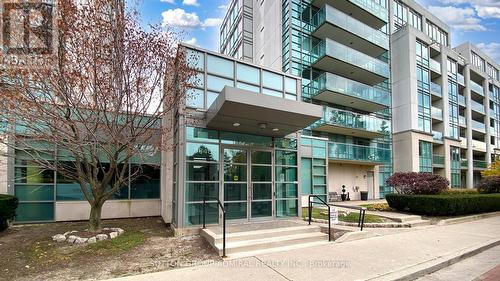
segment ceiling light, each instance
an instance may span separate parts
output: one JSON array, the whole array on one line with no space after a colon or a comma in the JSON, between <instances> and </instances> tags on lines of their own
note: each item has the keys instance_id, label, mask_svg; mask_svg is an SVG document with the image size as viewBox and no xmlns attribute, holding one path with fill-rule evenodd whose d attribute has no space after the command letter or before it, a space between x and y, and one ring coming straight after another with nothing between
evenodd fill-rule
<instances>
[{"instance_id":1,"label":"ceiling light","mask_svg":"<svg viewBox=\"0 0 500 281\"><path fill-rule=\"evenodd\" d=\"M272 131L274 132L278 132L279 130L279 128L273 128Z\"/></svg>"},{"instance_id":2,"label":"ceiling light","mask_svg":"<svg viewBox=\"0 0 500 281\"><path fill-rule=\"evenodd\" d=\"M239 127L241 124L237 122L236 122L234 123L233 124L234 127Z\"/></svg>"},{"instance_id":3,"label":"ceiling light","mask_svg":"<svg viewBox=\"0 0 500 281\"><path fill-rule=\"evenodd\" d=\"M267 124L265 123L260 123L258 124L260 129L266 129L267 128Z\"/></svg>"}]
</instances>

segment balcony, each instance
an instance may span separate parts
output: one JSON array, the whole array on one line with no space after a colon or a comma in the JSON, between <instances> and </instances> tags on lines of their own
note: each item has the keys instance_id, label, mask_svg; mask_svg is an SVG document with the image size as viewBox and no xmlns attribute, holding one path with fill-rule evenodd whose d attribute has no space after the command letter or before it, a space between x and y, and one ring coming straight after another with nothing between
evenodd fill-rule
<instances>
[{"instance_id":1,"label":"balcony","mask_svg":"<svg viewBox=\"0 0 500 281\"><path fill-rule=\"evenodd\" d=\"M347 13L352 13L352 17L362 21L376 28L380 28L381 27L389 22L388 13L388 9L380 5L377 1L371 0L312 0L311 4L317 7L322 7L326 4L333 6Z\"/></svg>"},{"instance_id":2,"label":"balcony","mask_svg":"<svg viewBox=\"0 0 500 281\"><path fill-rule=\"evenodd\" d=\"M459 116L459 126L464 127L466 127L466 120L464 116Z\"/></svg>"},{"instance_id":3,"label":"balcony","mask_svg":"<svg viewBox=\"0 0 500 281\"><path fill-rule=\"evenodd\" d=\"M429 59L430 63L430 69L436 73L439 74L441 74L441 64L433 59L431 59L433 58Z\"/></svg>"},{"instance_id":4,"label":"balcony","mask_svg":"<svg viewBox=\"0 0 500 281\"><path fill-rule=\"evenodd\" d=\"M458 84L462 85L463 87L465 84L465 80L463 75L459 73L457 73L457 80Z\"/></svg>"},{"instance_id":5,"label":"balcony","mask_svg":"<svg viewBox=\"0 0 500 281\"><path fill-rule=\"evenodd\" d=\"M434 167L444 167L444 165L445 159L443 155L433 155L433 163L432 163Z\"/></svg>"},{"instance_id":6,"label":"balcony","mask_svg":"<svg viewBox=\"0 0 500 281\"><path fill-rule=\"evenodd\" d=\"M471 91L475 91L474 92L481 95L482 96L484 96L483 87L475 82L471 80L470 81L470 87Z\"/></svg>"},{"instance_id":7,"label":"balcony","mask_svg":"<svg viewBox=\"0 0 500 281\"><path fill-rule=\"evenodd\" d=\"M472 120L471 125L473 126L471 126L473 130L483 133L486 133L485 128L485 124L474 120Z\"/></svg>"},{"instance_id":8,"label":"balcony","mask_svg":"<svg viewBox=\"0 0 500 281\"><path fill-rule=\"evenodd\" d=\"M432 131L433 139L438 142L442 142L443 140L443 136L442 132L436 131Z\"/></svg>"},{"instance_id":9,"label":"balcony","mask_svg":"<svg viewBox=\"0 0 500 281\"><path fill-rule=\"evenodd\" d=\"M367 25L364 23L328 5L324 5L319 11L315 13L312 19L312 35L322 39L327 38L331 38L338 42L356 49L373 57L377 57L389 49L389 37L384 33Z\"/></svg>"},{"instance_id":10,"label":"balcony","mask_svg":"<svg viewBox=\"0 0 500 281\"><path fill-rule=\"evenodd\" d=\"M466 100L464 96L462 95L458 95L458 101L459 105L463 106L464 108L466 105Z\"/></svg>"},{"instance_id":11,"label":"balcony","mask_svg":"<svg viewBox=\"0 0 500 281\"><path fill-rule=\"evenodd\" d=\"M485 114L485 112L484 105L473 100L471 100L471 109L479 113L484 114Z\"/></svg>"},{"instance_id":12,"label":"balcony","mask_svg":"<svg viewBox=\"0 0 500 281\"><path fill-rule=\"evenodd\" d=\"M371 85L375 85L382 82L390 76L388 64L382 61L327 38L321 41L313 47L311 51L312 55L312 66L327 72L329 72L340 75L344 77L359 81L365 84Z\"/></svg>"},{"instance_id":13,"label":"balcony","mask_svg":"<svg viewBox=\"0 0 500 281\"><path fill-rule=\"evenodd\" d=\"M442 97L442 87L440 85L433 82L432 83L431 81L430 86L431 93L435 95L435 96Z\"/></svg>"},{"instance_id":14,"label":"balcony","mask_svg":"<svg viewBox=\"0 0 500 281\"><path fill-rule=\"evenodd\" d=\"M480 170L485 169L487 168L487 164L486 161L478 160L473 160L473 165L474 169L478 169Z\"/></svg>"},{"instance_id":15,"label":"balcony","mask_svg":"<svg viewBox=\"0 0 500 281\"><path fill-rule=\"evenodd\" d=\"M475 140L473 138L472 143L472 148L475 150L479 151L486 152L486 143L481 141Z\"/></svg>"},{"instance_id":16,"label":"balcony","mask_svg":"<svg viewBox=\"0 0 500 281\"><path fill-rule=\"evenodd\" d=\"M468 161L465 159L461 159L460 163L461 167L461 169L468 169Z\"/></svg>"},{"instance_id":17,"label":"balcony","mask_svg":"<svg viewBox=\"0 0 500 281\"><path fill-rule=\"evenodd\" d=\"M310 82L304 89L304 95L314 99L337 104L370 112L375 112L381 110L390 106L391 102L391 96L389 92L379 89L330 73L324 73Z\"/></svg>"},{"instance_id":18,"label":"balcony","mask_svg":"<svg viewBox=\"0 0 500 281\"><path fill-rule=\"evenodd\" d=\"M375 138L381 137L391 132L391 125L390 120L386 120L371 116L328 107L324 106L324 117L311 126L312 130L332 133L372 139Z\"/></svg>"},{"instance_id":19,"label":"balcony","mask_svg":"<svg viewBox=\"0 0 500 281\"><path fill-rule=\"evenodd\" d=\"M329 160L333 161L350 162L358 162L375 164L379 164L390 163L391 159L391 150L389 149L375 147L341 143L329 142L328 150L328 154Z\"/></svg>"},{"instance_id":20,"label":"balcony","mask_svg":"<svg viewBox=\"0 0 500 281\"><path fill-rule=\"evenodd\" d=\"M433 119L441 120L442 122L443 118L443 114L442 109L435 107L431 107L431 114Z\"/></svg>"},{"instance_id":21,"label":"balcony","mask_svg":"<svg viewBox=\"0 0 500 281\"><path fill-rule=\"evenodd\" d=\"M463 148L467 148L467 139L463 137L460 137L461 147Z\"/></svg>"}]
</instances>

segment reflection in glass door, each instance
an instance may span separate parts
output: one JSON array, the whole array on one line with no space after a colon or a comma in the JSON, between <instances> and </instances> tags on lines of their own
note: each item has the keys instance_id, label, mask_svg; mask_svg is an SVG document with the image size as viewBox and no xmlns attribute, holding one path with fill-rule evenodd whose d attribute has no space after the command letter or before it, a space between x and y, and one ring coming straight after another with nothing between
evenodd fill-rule
<instances>
[{"instance_id":1,"label":"reflection in glass door","mask_svg":"<svg viewBox=\"0 0 500 281\"><path fill-rule=\"evenodd\" d=\"M243 149L223 148L223 163L224 167L223 169L224 205L226 209L226 219L248 219L247 210L248 206L247 201L248 180L247 176L248 166L248 154L247 150Z\"/></svg>"},{"instance_id":2,"label":"reflection in glass door","mask_svg":"<svg viewBox=\"0 0 500 281\"><path fill-rule=\"evenodd\" d=\"M272 165L272 151L251 151L251 174L249 187L250 197L250 214L252 219L257 218L272 217L273 213L273 187L272 174L273 170Z\"/></svg>"}]
</instances>

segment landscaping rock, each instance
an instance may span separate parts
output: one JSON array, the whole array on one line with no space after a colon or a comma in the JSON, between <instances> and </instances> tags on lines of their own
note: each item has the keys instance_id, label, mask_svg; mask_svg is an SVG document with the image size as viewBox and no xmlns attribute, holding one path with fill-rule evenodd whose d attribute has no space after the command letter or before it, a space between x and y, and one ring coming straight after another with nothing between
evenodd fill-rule
<instances>
[{"instance_id":1,"label":"landscaping rock","mask_svg":"<svg viewBox=\"0 0 500 281\"><path fill-rule=\"evenodd\" d=\"M66 241L66 236L61 234L56 234L58 235L55 235L52 237L54 241L58 242L58 243Z\"/></svg>"},{"instance_id":2,"label":"landscaping rock","mask_svg":"<svg viewBox=\"0 0 500 281\"><path fill-rule=\"evenodd\" d=\"M66 241L69 243L74 243L75 241L78 237L73 235L70 235L67 239Z\"/></svg>"},{"instance_id":3,"label":"landscaping rock","mask_svg":"<svg viewBox=\"0 0 500 281\"><path fill-rule=\"evenodd\" d=\"M104 234L100 234L96 235L97 240L101 241L104 240L108 239L108 235Z\"/></svg>"},{"instance_id":4,"label":"landscaping rock","mask_svg":"<svg viewBox=\"0 0 500 281\"><path fill-rule=\"evenodd\" d=\"M112 232L110 233L109 234L110 238L113 239L117 237L118 236L118 232Z\"/></svg>"},{"instance_id":5,"label":"landscaping rock","mask_svg":"<svg viewBox=\"0 0 500 281\"><path fill-rule=\"evenodd\" d=\"M86 243L88 239L86 238L77 237L74 242L76 244L82 244Z\"/></svg>"},{"instance_id":6,"label":"landscaping rock","mask_svg":"<svg viewBox=\"0 0 500 281\"><path fill-rule=\"evenodd\" d=\"M124 233L124 230L120 228L111 228L112 231L117 232L118 232L118 235L120 235Z\"/></svg>"},{"instance_id":7,"label":"landscaping rock","mask_svg":"<svg viewBox=\"0 0 500 281\"><path fill-rule=\"evenodd\" d=\"M90 238L87 240L87 243L92 244L97 242L97 238L95 236Z\"/></svg>"}]
</instances>

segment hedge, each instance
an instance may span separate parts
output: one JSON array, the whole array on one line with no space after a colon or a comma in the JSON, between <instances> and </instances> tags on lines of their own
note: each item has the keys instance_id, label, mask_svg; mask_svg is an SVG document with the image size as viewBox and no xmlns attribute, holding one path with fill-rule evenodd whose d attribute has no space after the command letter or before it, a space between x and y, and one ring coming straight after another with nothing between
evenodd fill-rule
<instances>
[{"instance_id":1,"label":"hedge","mask_svg":"<svg viewBox=\"0 0 500 281\"><path fill-rule=\"evenodd\" d=\"M392 193L394 194L387 194L386 199L390 207L398 210L422 215L437 216L452 216L478 213L500 211L500 194L465 194L461 195L457 194L451 195L407 195Z\"/></svg>"},{"instance_id":2,"label":"hedge","mask_svg":"<svg viewBox=\"0 0 500 281\"><path fill-rule=\"evenodd\" d=\"M15 216L15 211L18 205L18 199L15 197L10 195L6 195L0 194L0 232L8 227L8 220L12 220Z\"/></svg>"}]
</instances>

